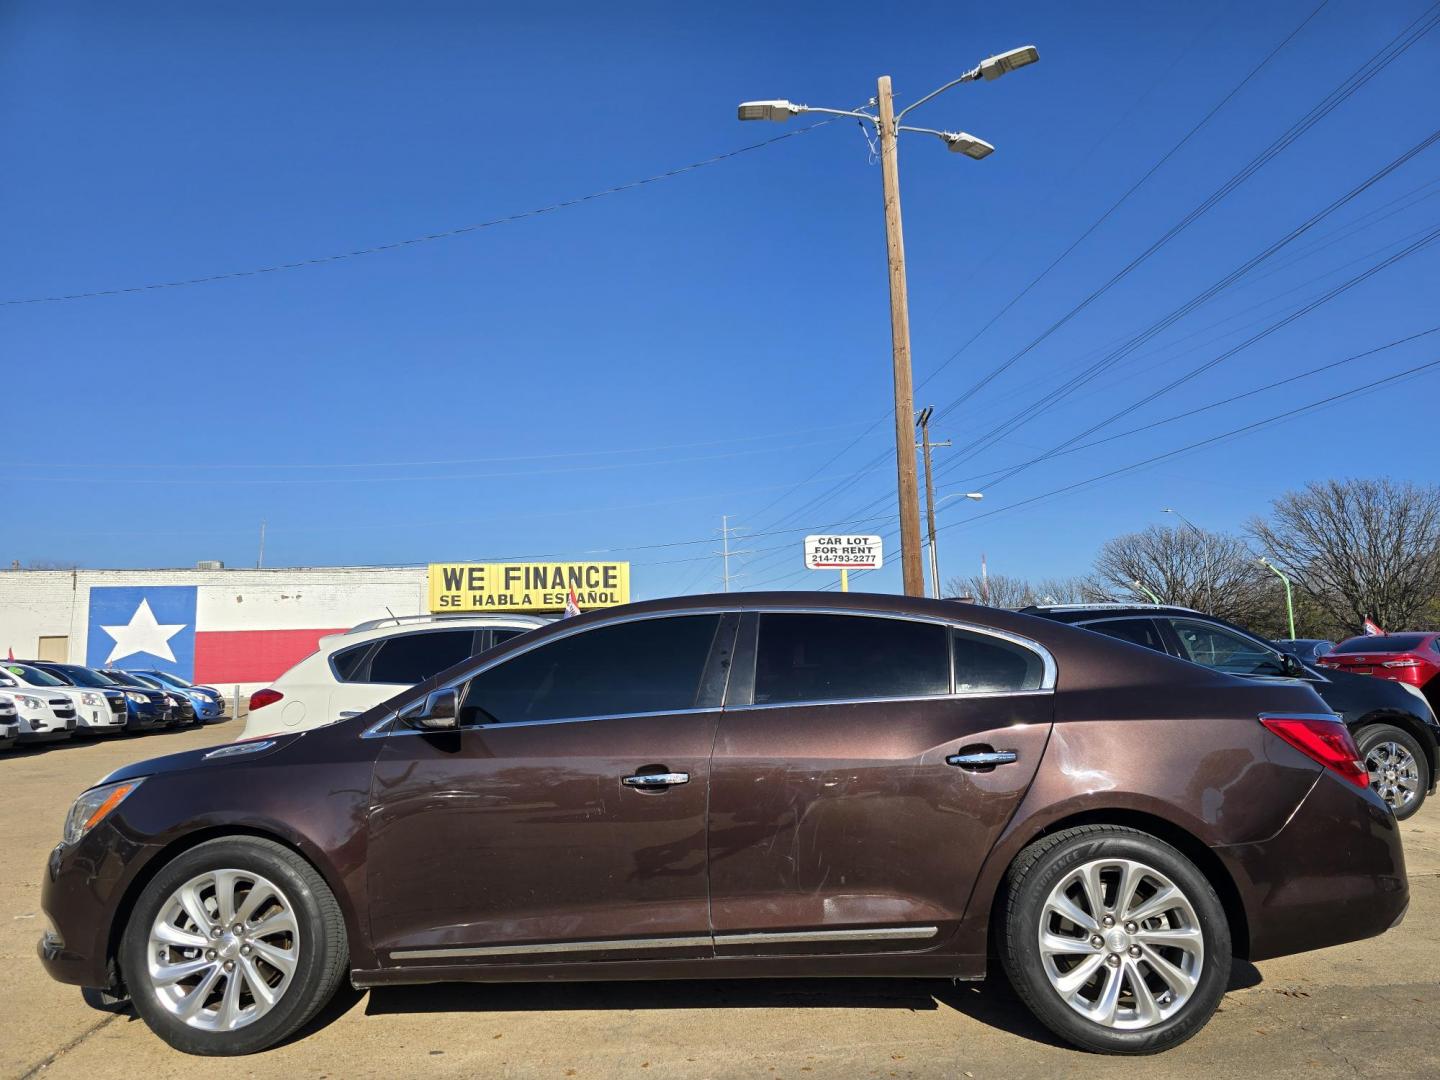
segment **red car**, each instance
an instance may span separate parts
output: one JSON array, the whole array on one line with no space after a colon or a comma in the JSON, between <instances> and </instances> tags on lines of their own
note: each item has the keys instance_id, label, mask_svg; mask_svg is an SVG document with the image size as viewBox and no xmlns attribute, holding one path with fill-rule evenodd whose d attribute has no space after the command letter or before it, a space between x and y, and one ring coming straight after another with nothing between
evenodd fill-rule
<instances>
[{"instance_id":1,"label":"red car","mask_svg":"<svg viewBox=\"0 0 1440 1080\"><path fill-rule=\"evenodd\" d=\"M1336 645L1330 653L1318 658L1317 663L1323 666L1360 674L1372 675L1409 684L1422 690L1432 706L1436 707L1440 689L1440 633L1420 633L1416 632L1352 637Z\"/></svg>"}]
</instances>

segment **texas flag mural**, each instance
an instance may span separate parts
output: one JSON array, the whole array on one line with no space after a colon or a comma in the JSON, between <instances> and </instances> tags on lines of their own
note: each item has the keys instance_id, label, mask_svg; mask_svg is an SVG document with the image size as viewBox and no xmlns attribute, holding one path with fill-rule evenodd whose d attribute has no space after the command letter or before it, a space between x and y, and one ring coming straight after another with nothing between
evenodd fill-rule
<instances>
[{"instance_id":1,"label":"texas flag mural","mask_svg":"<svg viewBox=\"0 0 1440 1080\"><path fill-rule=\"evenodd\" d=\"M336 628L300 628L281 626L257 628L253 611L245 612L228 590L193 586L93 586L89 591L89 616L87 638L87 662L90 666L164 670L201 684L268 682L315 650L320 637L336 632Z\"/></svg>"}]
</instances>

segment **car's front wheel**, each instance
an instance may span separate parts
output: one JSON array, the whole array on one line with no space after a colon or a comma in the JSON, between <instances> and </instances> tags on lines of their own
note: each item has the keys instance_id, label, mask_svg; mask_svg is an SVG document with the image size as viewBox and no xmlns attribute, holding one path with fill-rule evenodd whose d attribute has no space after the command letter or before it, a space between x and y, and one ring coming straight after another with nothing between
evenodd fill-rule
<instances>
[{"instance_id":1,"label":"car's front wheel","mask_svg":"<svg viewBox=\"0 0 1440 1080\"><path fill-rule=\"evenodd\" d=\"M1082 826L1044 837L1021 852L1009 871L1000 932L1002 961L1009 979L1038 1018L1059 1036L1082 1048L1102 1053L1145 1054L1165 1050L1190 1038L1209 1020L1225 991L1231 962L1231 940L1227 918L1212 885L1183 854L1154 836L1115 826Z\"/></svg>"},{"instance_id":2,"label":"car's front wheel","mask_svg":"<svg viewBox=\"0 0 1440 1080\"><path fill-rule=\"evenodd\" d=\"M205 842L174 858L147 884L135 906L121 942L120 968L135 1008L151 1029L174 1048L195 1055L235 1055L256 1052L279 1042L308 1021L333 995L349 962L342 914L332 892L311 865L284 846L254 837L234 837Z\"/></svg>"},{"instance_id":3,"label":"car's front wheel","mask_svg":"<svg viewBox=\"0 0 1440 1080\"><path fill-rule=\"evenodd\" d=\"M1425 800L1430 781L1428 760L1418 741L1406 730L1387 724L1376 724L1361 728L1357 741L1361 757L1370 776L1371 786L1391 807L1397 820L1404 820L1418 811Z\"/></svg>"}]
</instances>

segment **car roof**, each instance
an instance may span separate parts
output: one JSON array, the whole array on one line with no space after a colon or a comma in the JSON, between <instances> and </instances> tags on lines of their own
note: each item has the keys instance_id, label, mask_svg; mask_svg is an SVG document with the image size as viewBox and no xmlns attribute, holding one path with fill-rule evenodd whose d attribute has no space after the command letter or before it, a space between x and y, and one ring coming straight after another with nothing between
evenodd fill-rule
<instances>
[{"instance_id":1,"label":"car roof","mask_svg":"<svg viewBox=\"0 0 1440 1080\"><path fill-rule=\"evenodd\" d=\"M1178 614L1208 618L1216 618L1191 608L1175 605L1112 602L1106 603L1052 605L1032 605L1019 609L1021 613L1034 615L1059 621L1079 621L1089 616L1102 615L1132 615L1142 616L1160 614Z\"/></svg>"}]
</instances>

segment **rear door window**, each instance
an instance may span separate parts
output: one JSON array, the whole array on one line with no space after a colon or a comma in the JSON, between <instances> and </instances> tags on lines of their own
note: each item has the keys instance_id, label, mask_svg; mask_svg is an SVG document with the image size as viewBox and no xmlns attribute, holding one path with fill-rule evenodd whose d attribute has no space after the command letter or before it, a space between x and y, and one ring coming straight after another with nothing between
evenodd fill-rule
<instances>
[{"instance_id":1,"label":"rear door window","mask_svg":"<svg viewBox=\"0 0 1440 1080\"><path fill-rule=\"evenodd\" d=\"M371 661L368 681L376 683L416 684L472 656L474 636L473 629L419 632L401 635L387 639L382 643Z\"/></svg>"},{"instance_id":2,"label":"rear door window","mask_svg":"<svg viewBox=\"0 0 1440 1080\"><path fill-rule=\"evenodd\" d=\"M754 704L771 704L946 695L950 689L948 629L942 625L890 618L836 614L762 613L759 618L755 676Z\"/></svg>"},{"instance_id":3,"label":"rear door window","mask_svg":"<svg viewBox=\"0 0 1440 1080\"><path fill-rule=\"evenodd\" d=\"M1135 618L1131 619L1111 619L1079 624L1086 629L1161 652L1167 651L1155 621L1149 618Z\"/></svg>"},{"instance_id":4,"label":"rear door window","mask_svg":"<svg viewBox=\"0 0 1440 1080\"><path fill-rule=\"evenodd\" d=\"M986 635L954 629L952 633L952 650L956 692L961 693L1022 691L1041 688L1044 676L1044 663L1035 652L1018 644Z\"/></svg>"}]
</instances>

